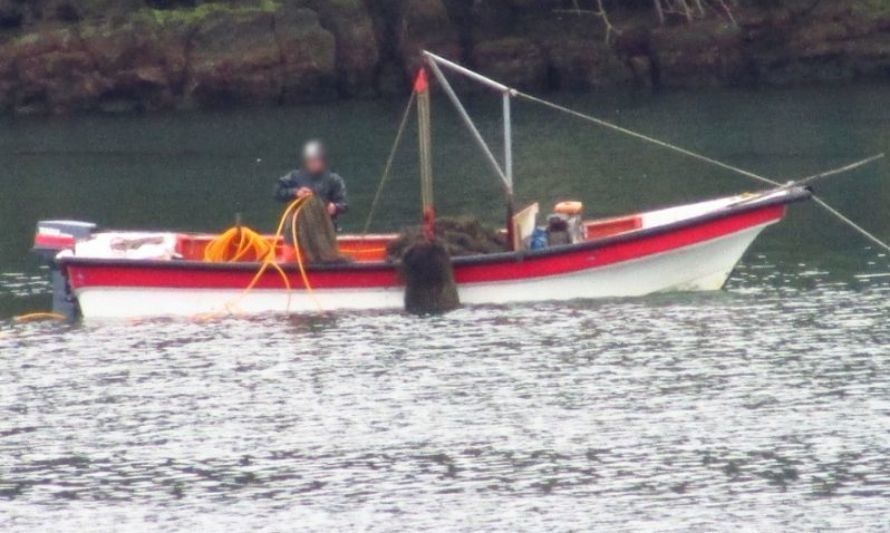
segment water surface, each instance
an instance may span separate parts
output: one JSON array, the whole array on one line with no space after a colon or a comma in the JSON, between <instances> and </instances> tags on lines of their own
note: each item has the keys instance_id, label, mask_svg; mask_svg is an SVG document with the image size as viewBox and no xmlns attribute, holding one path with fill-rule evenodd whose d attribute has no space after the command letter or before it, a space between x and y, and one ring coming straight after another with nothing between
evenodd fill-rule
<instances>
[{"instance_id":1,"label":"water surface","mask_svg":"<svg viewBox=\"0 0 890 533\"><path fill-rule=\"evenodd\" d=\"M74 325L12 323L9 316L48 306L47 287L27 250L36 219L62 216L94 220L107 226L222 230L239 211L257 229L271 229L278 209L270 200L273 179L286 171L303 137L328 138L339 170L349 181L354 209L345 221L348 230L361 228L393 134L400 103L362 102L333 106L207 114L2 120L0 131L0 411L0 526L4 531L359 530L624 530L704 531L723 530L886 530L890 498L890 260L810 205L797 205L786 223L769 230L745 259L725 292L619 300L469 308L431 320L376 312L204 321L155 321ZM655 97L639 94L560 97L567 103L784 181L887 149L890 118L884 86L755 92L676 93ZM756 188L754 184L522 104L516 110L519 197L524 201L580 198L593 213L612 214ZM499 219L499 187L443 105L436 107L437 200L443 213L475 212ZM824 183L821 193L882 237L890 236L888 165L884 163ZM386 231L416 220L419 194L411 146L405 146L373 227ZM471 103L485 134L497 141L496 102L478 98Z\"/></svg>"}]
</instances>

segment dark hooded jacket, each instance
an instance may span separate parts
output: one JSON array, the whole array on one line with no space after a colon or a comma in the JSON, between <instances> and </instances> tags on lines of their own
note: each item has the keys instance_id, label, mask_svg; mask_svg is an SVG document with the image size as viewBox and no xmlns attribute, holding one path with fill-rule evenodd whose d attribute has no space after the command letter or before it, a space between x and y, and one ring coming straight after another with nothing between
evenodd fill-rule
<instances>
[{"instance_id":1,"label":"dark hooded jacket","mask_svg":"<svg viewBox=\"0 0 890 533\"><path fill-rule=\"evenodd\" d=\"M347 211L348 206L345 182L340 176L335 173L327 171L317 175L311 175L302 170L295 170L279 179L276 187L275 196L277 200L283 203L289 203L295 199L297 191L304 187L311 189L315 195L326 203L332 203L338 208L335 217Z\"/></svg>"}]
</instances>

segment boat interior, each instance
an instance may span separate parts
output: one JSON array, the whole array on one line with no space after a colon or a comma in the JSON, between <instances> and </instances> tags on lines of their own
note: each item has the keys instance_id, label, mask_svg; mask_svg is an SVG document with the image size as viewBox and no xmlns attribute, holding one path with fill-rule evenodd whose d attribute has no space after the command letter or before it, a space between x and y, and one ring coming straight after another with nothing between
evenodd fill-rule
<instances>
[{"instance_id":1,"label":"boat interior","mask_svg":"<svg viewBox=\"0 0 890 533\"><path fill-rule=\"evenodd\" d=\"M341 254L357 262L375 262L387 260L387 246L400 235L394 234L380 234L358 235L345 234L338 237L339 250ZM583 221L583 241L595 240L636 230L642 228L643 218L640 214L627 216ZM178 259L199 261L203 259L205 248L217 236L210 234L177 234L175 248ZM514 249L527 249L529 244L520 242L527 239L532 235L516 233L519 237L520 245ZM271 235L265 235L270 244L276 238ZM280 237L275 246L282 246Z\"/></svg>"},{"instance_id":2,"label":"boat interior","mask_svg":"<svg viewBox=\"0 0 890 533\"><path fill-rule=\"evenodd\" d=\"M518 250L534 250L548 247L589 242L674 223L718 211L741 203L755 201L786 192L780 189L757 194L745 194L623 216L584 220L581 202L563 202L556 205L544 221L539 220L540 205L533 204L517 212L513 219L513 249ZM77 257L109 259L203 261L206 247L219 235L197 233L110 231L99 231L77 242L70 251L62 252ZM379 262L387 259L387 247L399 234L345 235L338 236L340 253L356 262ZM266 234L264 240L278 249L283 245L282 239ZM39 246L42 235L38 232L35 246Z\"/></svg>"}]
</instances>

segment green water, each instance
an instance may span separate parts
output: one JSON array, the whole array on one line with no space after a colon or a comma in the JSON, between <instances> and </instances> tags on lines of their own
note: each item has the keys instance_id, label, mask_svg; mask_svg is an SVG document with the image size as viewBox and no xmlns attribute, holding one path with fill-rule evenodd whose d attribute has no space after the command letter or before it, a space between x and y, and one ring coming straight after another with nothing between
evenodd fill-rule
<instances>
[{"instance_id":1,"label":"green water","mask_svg":"<svg viewBox=\"0 0 890 533\"><path fill-rule=\"evenodd\" d=\"M138 116L87 116L56 118L5 118L0 121L0 270L14 289L0 291L0 316L41 305L43 288L29 287L37 265L28 252L36 220L49 218L73 218L97 222L106 227L218 231L230 226L237 212L254 228L272 230L280 207L270 199L274 181L294 165L299 146L307 137L327 140L335 169L348 180L352 210L343 221L346 231L361 229L393 139L403 101L369 101L310 107ZM821 171L890 148L890 94L885 86L871 85L760 91L720 91L653 95L638 92L556 96L559 102L782 181ZM757 188L756 182L524 102L518 102L514 110L517 194L520 202L581 199L590 214L611 215ZM473 213L497 223L502 218L500 185L445 100L434 107L436 198L441 214ZM842 277L866 270L872 258L863 241L812 206L797 207L787 223L768 233L755 250L780 261L804 262ZM883 162L820 184L823 196L880 236L889 239L890 164ZM376 215L373 230L393 230L417 220L419 197L413 121ZM469 99L469 107L485 136L496 146L500 144L499 99L479 96Z\"/></svg>"}]
</instances>

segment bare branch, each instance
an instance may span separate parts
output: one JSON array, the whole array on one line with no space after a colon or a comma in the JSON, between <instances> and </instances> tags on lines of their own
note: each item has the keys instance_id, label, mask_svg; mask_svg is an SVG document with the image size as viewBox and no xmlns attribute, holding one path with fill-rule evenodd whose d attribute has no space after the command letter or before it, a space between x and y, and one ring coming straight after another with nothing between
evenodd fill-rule
<instances>
[{"instance_id":1,"label":"bare branch","mask_svg":"<svg viewBox=\"0 0 890 533\"><path fill-rule=\"evenodd\" d=\"M724 0L713 0L723 11L726 16L734 26L737 26L738 24L731 10Z\"/></svg>"},{"instance_id":2,"label":"bare branch","mask_svg":"<svg viewBox=\"0 0 890 533\"><path fill-rule=\"evenodd\" d=\"M690 23L697 19L705 19L711 14L724 17L735 26L739 25L733 13L733 8L739 5L738 0L652 0L652 6L656 13L659 24L664 25L669 17L680 17ZM554 9L553 13L567 13L575 15L588 15L596 17L602 21L606 35L605 39L608 44L616 34L620 36L621 32L612 22L606 5L608 0L589 0L595 4L589 8L582 8L581 0L571 0L571 7L567 9Z\"/></svg>"},{"instance_id":3,"label":"bare branch","mask_svg":"<svg viewBox=\"0 0 890 533\"><path fill-rule=\"evenodd\" d=\"M578 15L588 15L596 17L600 19L604 26L605 32L605 40L606 44L611 44L613 35L620 35L621 31L614 26L609 18L608 13L604 5L604 0L596 0L596 9L581 9L578 0L573 0L574 7L571 9L556 9L552 11L555 13L570 13Z\"/></svg>"},{"instance_id":4,"label":"bare branch","mask_svg":"<svg viewBox=\"0 0 890 533\"><path fill-rule=\"evenodd\" d=\"M658 17L659 23L663 25L665 22L665 17L664 10L662 5L661 0L653 0L654 6Z\"/></svg>"}]
</instances>

